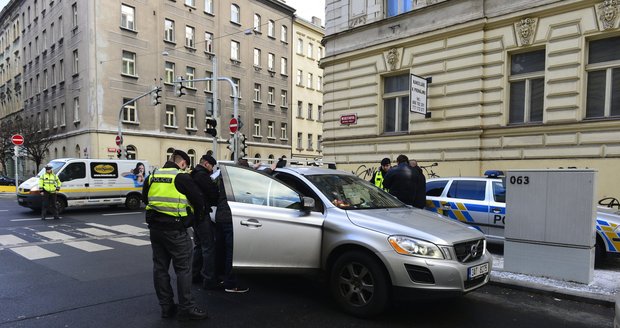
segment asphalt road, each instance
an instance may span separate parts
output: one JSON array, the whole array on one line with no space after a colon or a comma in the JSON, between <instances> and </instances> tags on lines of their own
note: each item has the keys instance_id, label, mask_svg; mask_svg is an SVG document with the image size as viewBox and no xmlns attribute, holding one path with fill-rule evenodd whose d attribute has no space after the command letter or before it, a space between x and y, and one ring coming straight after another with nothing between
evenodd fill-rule
<instances>
[{"instance_id":1,"label":"asphalt road","mask_svg":"<svg viewBox=\"0 0 620 328\"><path fill-rule=\"evenodd\" d=\"M18 206L11 196L0 196L0 244L19 238L25 242L18 245L0 245L0 328L17 327L191 327L195 326L222 327L517 327L612 327L613 309L598 305L581 303L489 285L460 298L395 304L388 312L371 320L358 319L340 312L330 298L322 283L306 277L254 275L242 277L243 284L251 288L247 294L229 294L222 291L203 291L196 285L193 291L197 303L206 305L212 318L201 322L179 323L173 319L161 319L152 284L152 263L148 235L141 211L128 211L123 208L105 208L70 210L58 221L40 221L36 213Z\"/></svg>"}]
</instances>

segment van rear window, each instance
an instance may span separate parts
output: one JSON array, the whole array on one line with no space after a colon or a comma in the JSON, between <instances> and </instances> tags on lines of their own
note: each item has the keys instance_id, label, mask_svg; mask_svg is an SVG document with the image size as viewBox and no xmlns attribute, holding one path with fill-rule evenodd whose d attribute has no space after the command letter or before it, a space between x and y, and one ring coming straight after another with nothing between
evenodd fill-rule
<instances>
[{"instance_id":1,"label":"van rear window","mask_svg":"<svg viewBox=\"0 0 620 328\"><path fill-rule=\"evenodd\" d=\"M92 178L118 178L119 175L117 163L109 162L108 163L102 162L91 162L90 165L91 170L90 170Z\"/></svg>"}]
</instances>

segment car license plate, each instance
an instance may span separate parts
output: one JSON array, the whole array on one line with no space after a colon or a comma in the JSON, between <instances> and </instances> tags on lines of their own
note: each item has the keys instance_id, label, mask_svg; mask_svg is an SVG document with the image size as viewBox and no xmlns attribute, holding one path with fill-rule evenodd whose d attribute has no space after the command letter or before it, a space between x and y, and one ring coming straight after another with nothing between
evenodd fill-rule
<instances>
[{"instance_id":1,"label":"car license plate","mask_svg":"<svg viewBox=\"0 0 620 328\"><path fill-rule=\"evenodd\" d=\"M484 263L473 267L468 268L468 279L470 280L482 275L488 273L489 269L489 265L488 263Z\"/></svg>"}]
</instances>

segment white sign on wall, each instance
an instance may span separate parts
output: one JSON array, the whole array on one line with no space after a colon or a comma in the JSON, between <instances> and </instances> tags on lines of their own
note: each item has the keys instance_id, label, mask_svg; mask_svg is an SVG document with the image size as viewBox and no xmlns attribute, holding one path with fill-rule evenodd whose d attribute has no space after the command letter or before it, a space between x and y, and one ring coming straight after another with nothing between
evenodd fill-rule
<instances>
[{"instance_id":1,"label":"white sign on wall","mask_svg":"<svg viewBox=\"0 0 620 328\"><path fill-rule=\"evenodd\" d=\"M426 115L427 109L427 80L419 76L410 73L410 111L421 114Z\"/></svg>"}]
</instances>

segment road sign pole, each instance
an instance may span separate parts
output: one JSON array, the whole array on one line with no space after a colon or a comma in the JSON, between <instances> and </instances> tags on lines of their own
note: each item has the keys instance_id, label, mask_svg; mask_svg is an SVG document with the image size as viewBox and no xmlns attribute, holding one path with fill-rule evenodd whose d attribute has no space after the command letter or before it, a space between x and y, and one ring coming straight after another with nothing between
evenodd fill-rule
<instances>
[{"instance_id":1,"label":"road sign pole","mask_svg":"<svg viewBox=\"0 0 620 328\"><path fill-rule=\"evenodd\" d=\"M18 162L19 146L15 144L14 149L15 168L15 189L16 195L18 192L18 187L19 183L18 176Z\"/></svg>"},{"instance_id":2,"label":"road sign pole","mask_svg":"<svg viewBox=\"0 0 620 328\"><path fill-rule=\"evenodd\" d=\"M212 63L213 65L212 69L213 73L212 78L212 93L213 91L212 97L213 97L212 101L212 105L213 117L217 123L219 114L218 107L218 97L217 76L218 72L217 67L217 60L216 56L212 56ZM217 136L213 136L213 158L218 159L217 155L218 151L218 145ZM217 124L216 127L217 130Z\"/></svg>"}]
</instances>

